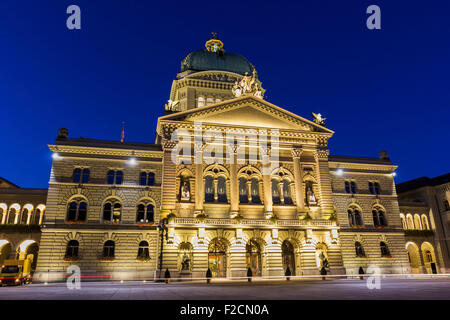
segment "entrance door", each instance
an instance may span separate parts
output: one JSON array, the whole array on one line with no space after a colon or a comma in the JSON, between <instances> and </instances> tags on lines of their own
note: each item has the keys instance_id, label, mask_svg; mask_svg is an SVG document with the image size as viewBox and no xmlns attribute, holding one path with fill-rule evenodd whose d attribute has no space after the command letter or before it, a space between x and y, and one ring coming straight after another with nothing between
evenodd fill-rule
<instances>
[{"instance_id":1,"label":"entrance door","mask_svg":"<svg viewBox=\"0 0 450 320\"><path fill-rule=\"evenodd\" d=\"M211 271L212 275L212 277L226 277L226 257L225 253L209 253L208 260L208 266Z\"/></svg>"},{"instance_id":2,"label":"entrance door","mask_svg":"<svg viewBox=\"0 0 450 320\"><path fill-rule=\"evenodd\" d=\"M286 271L288 267L291 272L291 275L295 276L295 257L293 244L286 240L285 240L282 245L282 260L284 273Z\"/></svg>"},{"instance_id":3,"label":"entrance door","mask_svg":"<svg viewBox=\"0 0 450 320\"><path fill-rule=\"evenodd\" d=\"M251 268L253 277L254 276L261 276L262 272L261 250L259 245L256 241L252 240L250 240L246 247L247 268Z\"/></svg>"},{"instance_id":4,"label":"entrance door","mask_svg":"<svg viewBox=\"0 0 450 320\"><path fill-rule=\"evenodd\" d=\"M226 268L227 264L226 257L226 245L224 242L217 239L211 241L209 246L208 263L208 267L212 273L212 277L226 277Z\"/></svg>"}]
</instances>

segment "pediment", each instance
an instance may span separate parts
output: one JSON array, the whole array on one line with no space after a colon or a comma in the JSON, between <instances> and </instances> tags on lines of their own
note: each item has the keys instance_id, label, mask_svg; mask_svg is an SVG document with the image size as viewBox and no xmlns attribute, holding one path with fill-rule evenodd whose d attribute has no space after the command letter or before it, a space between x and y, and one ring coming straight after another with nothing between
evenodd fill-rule
<instances>
[{"instance_id":1,"label":"pediment","mask_svg":"<svg viewBox=\"0 0 450 320\"><path fill-rule=\"evenodd\" d=\"M286 110L261 99L250 96L245 96L238 98L229 100L219 103L169 115L160 118L160 120L174 120L192 122L199 121L212 124L231 126L237 126L294 130L322 132L332 133L334 132L311 121L294 114Z\"/></svg>"}]
</instances>

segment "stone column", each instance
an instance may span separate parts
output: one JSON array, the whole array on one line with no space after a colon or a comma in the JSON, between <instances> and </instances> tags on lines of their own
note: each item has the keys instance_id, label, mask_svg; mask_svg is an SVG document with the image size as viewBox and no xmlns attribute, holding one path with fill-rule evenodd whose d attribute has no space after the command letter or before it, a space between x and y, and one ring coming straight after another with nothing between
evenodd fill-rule
<instances>
[{"instance_id":1,"label":"stone column","mask_svg":"<svg viewBox=\"0 0 450 320\"><path fill-rule=\"evenodd\" d=\"M230 196L231 210L230 214L232 218L233 217L239 214L239 188L237 175L238 171L237 156L237 145L231 144L227 146L227 151L231 159L230 160Z\"/></svg>"},{"instance_id":2,"label":"stone column","mask_svg":"<svg viewBox=\"0 0 450 320\"><path fill-rule=\"evenodd\" d=\"M203 150L204 146L203 142L194 142L195 154L194 158L195 176L195 206L194 215L201 214L203 211L204 194L203 189L204 189L203 168Z\"/></svg>"},{"instance_id":3,"label":"stone column","mask_svg":"<svg viewBox=\"0 0 450 320\"><path fill-rule=\"evenodd\" d=\"M176 187L176 163L173 163L172 158L172 150L176 147L177 142L172 140L167 139L163 139L163 157L162 180L162 184L161 188L162 190L161 213L162 217L164 217L171 213L175 210L176 196L177 192Z\"/></svg>"},{"instance_id":4,"label":"stone column","mask_svg":"<svg viewBox=\"0 0 450 320\"><path fill-rule=\"evenodd\" d=\"M247 180L247 191L248 203L252 203L251 187L251 180Z\"/></svg>"},{"instance_id":5,"label":"stone column","mask_svg":"<svg viewBox=\"0 0 450 320\"><path fill-rule=\"evenodd\" d=\"M315 150L314 155L316 166L320 198L319 197L319 201L323 218L328 218L333 212L332 190L330 172L328 162L328 150L320 148L320 149Z\"/></svg>"},{"instance_id":6,"label":"stone column","mask_svg":"<svg viewBox=\"0 0 450 320\"><path fill-rule=\"evenodd\" d=\"M213 184L214 200L216 202L218 202L218 181L217 176L215 179L214 177Z\"/></svg>"},{"instance_id":7,"label":"stone column","mask_svg":"<svg viewBox=\"0 0 450 320\"><path fill-rule=\"evenodd\" d=\"M283 204L284 204L284 195L283 182L281 179L279 183L278 181L278 187L280 198L280 203Z\"/></svg>"},{"instance_id":8,"label":"stone column","mask_svg":"<svg viewBox=\"0 0 450 320\"><path fill-rule=\"evenodd\" d=\"M295 193L295 197L296 201L297 211L299 213L304 211L304 206L303 185L302 172L301 170L300 159L302 152L302 148L298 147L295 147L291 150L292 152L294 167L294 171Z\"/></svg>"}]
</instances>

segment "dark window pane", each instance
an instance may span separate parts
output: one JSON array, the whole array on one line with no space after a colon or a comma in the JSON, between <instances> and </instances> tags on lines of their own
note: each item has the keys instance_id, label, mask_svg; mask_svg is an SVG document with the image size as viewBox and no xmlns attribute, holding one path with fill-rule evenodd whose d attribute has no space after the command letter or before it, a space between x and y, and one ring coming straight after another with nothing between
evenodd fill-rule
<instances>
[{"instance_id":1,"label":"dark window pane","mask_svg":"<svg viewBox=\"0 0 450 320\"><path fill-rule=\"evenodd\" d=\"M137 220L138 224L140 222L144 222L145 216L145 206L143 204L139 204L137 210Z\"/></svg>"},{"instance_id":2,"label":"dark window pane","mask_svg":"<svg viewBox=\"0 0 450 320\"><path fill-rule=\"evenodd\" d=\"M346 193L350 193L350 186L348 181L345 181L345 189Z\"/></svg>"},{"instance_id":3,"label":"dark window pane","mask_svg":"<svg viewBox=\"0 0 450 320\"><path fill-rule=\"evenodd\" d=\"M147 177L147 173L145 172L141 172L140 175L140 182L139 184L143 186L146 185Z\"/></svg>"},{"instance_id":4,"label":"dark window pane","mask_svg":"<svg viewBox=\"0 0 450 320\"><path fill-rule=\"evenodd\" d=\"M148 184L149 186L153 186L155 183L155 174L153 172L149 172L148 175Z\"/></svg>"},{"instance_id":5,"label":"dark window pane","mask_svg":"<svg viewBox=\"0 0 450 320\"><path fill-rule=\"evenodd\" d=\"M77 204L76 202L71 202L69 205L68 209L67 220L68 221L75 221L76 218Z\"/></svg>"},{"instance_id":6,"label":"dark window pane","mask_svg":"<svg viewBox=\"0 0 450 320\"><path fill-rule=\"evenodd\" d=\"M91 169L85 169L83 170L82 183L87 183L89 182L90 170Z\"/></svg>"},{"instance_id":7,"label":"dark window pane","mask_svg":"<svg viewBox=\"0 0 450 320\"><path fill-rule=\"evenodd\" d=\"M154 220L154 206L151 204L147 206L147 222L153 222Z\"/></svg>"},{"instance_id":8,"label":"dark window pane","mask_svg":"<svg viewBox=\"0 0 450 320\"><path fill-rule=\"evenodd\" d=\"M245 178L239 178L239 199L240 203L248 203L247 187L247 183Z\"/></svg>"},{"instance_id":9,"label":"dark window pane","mask_svg":"<svg viewBox=\"0 0 450 320\"><path fill-rule=\"evenodd\" d=\"M81 170L80 168L76 168L75 170L74 168L73 175L73 181L74 183L78 183L80 182L81 174Z\"/></svg>"},{"instance_id":10,"label":"dark window pane","mask_svg":"<svg viewBox=\"0 0 450 320\"><path fill-rule=\"evenodd\" d=\"M118 184L122 184L123 180L123 172L121 171L117 171L116 174L116 179L115 183Z\"/></svg>"},{"instance_id":11,"label":"dark window pane","mask_svg":"<svg viewBox=\"0 0 450 320\"><path fill-rule=\"evenodd\" d=\"M87 212L87 204L86 202L82 202L79 204L78 217L77 221L84 221L86 220Z\"/></svg>"},{"instance_id":12,"label":"dark window pane","mask_svg":"<svg viewBox=\"0 0 450 320\"><path fill-rule=\"evenodd\" d=\"M112 207L111 203L107 203L104 205L103 212L103 220L106 221L111 221L112 217Z\"/></svg>"},{"instance_id":13,"label":"dark window pane","mask_svg":"<svg viewBox=\"0 0 450 320\"><path fill-rule=\"evenodd\" d=\"M380 223L377 212L378 211L374 210L372 212L373 218L373 222L375 226L379 226L380 224Z\"/></svg>"},{"instance_id":14,"label":"dark window pane","mask_svg":"<svg viewBox=\"0 0 450 320\"><path fill-rule=\"evenodd\" d=\"M380 194L380 187L379 183L376 183L374 184L375 188L375 192L376 194Z\"/></svg>"},{"instance_id":15,"label":"dark window pane","mask_svg":"<svg viewBox=\"0 0 450 320\"><path fill-rule=\"evenodd\" d=\"M352 193L356 193L356 183L352 181L351 184L351 191Z\"/></svg>"},{"instance_id":16,"label":"dark window pane","mask_svg":"<svg viewBox=\"0 0 450 320\"><path fill-rule=\"evenodd\" d=\"M114 180L115 172L113 170L109 170L111 171L108 171L107 178L107 184L114 184Z\"/></svg>"},{"instance_id":17,"label":"dark window pane","mask_svg":"<svg viewBox=\"0 0 450 320\"><path fill-rule=\"evenodd\" d=\"M369 182L369 190L371 194L374 194L375 190L374 192L374 186L372 182Z\"/></svg>"}]
</instances>

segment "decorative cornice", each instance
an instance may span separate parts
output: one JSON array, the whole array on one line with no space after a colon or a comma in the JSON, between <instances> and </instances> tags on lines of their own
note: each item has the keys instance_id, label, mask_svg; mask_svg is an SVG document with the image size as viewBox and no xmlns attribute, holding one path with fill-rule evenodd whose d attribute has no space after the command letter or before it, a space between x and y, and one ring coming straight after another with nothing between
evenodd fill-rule
<instances>
[{"instance_id":1,"label":"decorative cornice","mask_svg":"<svg viewBox=\"0 0 450 320\"><path fill-rule=\"evenodd\" d=\"M127 157L133 156L137 158L162 158L162 151L146 151L131 149L116 149L100 147L85 147L65 145L48 145L49 149L53 152L72 154L98 155L110 156Z\"/></svg>"}]
</instances>

